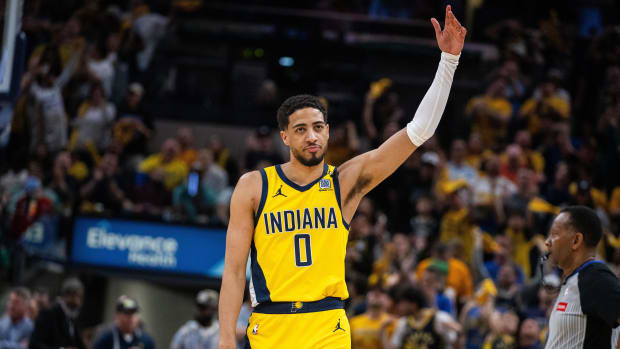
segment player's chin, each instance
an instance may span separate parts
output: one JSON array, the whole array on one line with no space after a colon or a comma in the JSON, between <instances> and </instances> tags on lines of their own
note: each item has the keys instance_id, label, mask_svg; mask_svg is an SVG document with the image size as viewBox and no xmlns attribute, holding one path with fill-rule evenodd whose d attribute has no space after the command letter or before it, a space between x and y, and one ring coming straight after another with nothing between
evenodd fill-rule
<instances>
[{"instance_id":1,"label":"player's chin","mask_svg":"<svg viewBox=\"0 0 620 349\"><path fill-rule=\"evenodd\" d=\"M314 166L319 164L323 161L324 155L324 153L313 153L306 157L305 158L305 165L310 166Z\"/></svg>"}]
</instances>

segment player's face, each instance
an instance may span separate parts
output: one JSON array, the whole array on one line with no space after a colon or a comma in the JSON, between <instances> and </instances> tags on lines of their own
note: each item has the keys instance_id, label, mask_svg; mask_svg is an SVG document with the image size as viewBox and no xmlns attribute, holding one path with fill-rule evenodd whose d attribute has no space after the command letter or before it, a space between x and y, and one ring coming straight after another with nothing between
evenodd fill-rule
<instances>
[{"instance_id":1,"label":"player's face","mask_svg":"<svg viewBox=\"0 0 620 349\"><path fill-rule=\"evenodd\" d=\"M299 109L289 116L289 123L288 127L285 131L281 131L281 136L285 144L290 147L292 155L302 164L309 167L318 165L323 161L327 148L327 144L329 137L329 125L325 123L323 115L319 110L310 107Z\"/></svg>"},{"instance_id":2,"label":"player's face","mask_svg":"<svg viewBox=\"0 0 620 349\"><path fill-rule=\"evenodd\" d=\"M565 213L562 213L554 219L547 238L545 244L547 248L547 252L550 253L549 259L554 266L559 266L561 267L569 261L571 252L573 248L573 244L576 234L569 228L568 221L569 216Z\"/></svg>"}]
</instances>

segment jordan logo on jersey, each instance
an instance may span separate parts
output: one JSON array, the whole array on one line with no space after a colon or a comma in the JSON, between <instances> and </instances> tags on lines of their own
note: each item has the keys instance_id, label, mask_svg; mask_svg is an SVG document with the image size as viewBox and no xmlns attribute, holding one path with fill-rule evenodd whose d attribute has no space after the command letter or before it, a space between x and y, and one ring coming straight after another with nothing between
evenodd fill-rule
<instances>
[{"instance_id":1,"label":"jordan logo on jersey","mask_svg":"<svg viewBox=\"0 0 620 349\"><path fill-rule=\"evenodd\" d=\"M279 196L287 197L287 195L283 194L282 191L282 184L279 189L276 191L275 195L272 196L272 198L276 198L274 197Z\"/></svg>"},{"instance_id":2,"label":"jordan logo on jersey","mask_svg":"<svg viewBox=\"0 0 620 349\"><path fill-rule=\"evenodd\" d=\"M341 319L339 319L337 324L335 328L332 332L336 332L338 330L342 330L343 332L347 332L341 327L340 322L341 324Z\"/></svg>"}]
</instances>

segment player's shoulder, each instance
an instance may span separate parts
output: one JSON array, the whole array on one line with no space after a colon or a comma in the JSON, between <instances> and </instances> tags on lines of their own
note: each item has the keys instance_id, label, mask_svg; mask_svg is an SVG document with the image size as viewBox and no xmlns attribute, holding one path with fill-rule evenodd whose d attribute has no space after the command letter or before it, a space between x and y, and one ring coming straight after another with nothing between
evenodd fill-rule
<instances>
[{"instance_id":1,"label":"player's shoulder","mask_svg":"<svg viewBox=\"0 0 620 349\"><path fill-rule=\"evenodd\" d=\"M262 178L261 174L259 170L255 170L246 173L241 176L237 184L237 187L242 187L258 185L262 185Z\"/></svg>"},{"instance_id":2,"label":"player's shoulder","mask_svg":"<svg viewBox=\"0 0 620 349\"><path fill-rule=\"evenodd\" d=\"M235 190L235 194L232 196L236 196L237 198L248 199L252 200L260 196L262 191L263 181L262 177L259 171L251 171L242 175L239 179L236 185Z\"/></svg>"}]
</instances>

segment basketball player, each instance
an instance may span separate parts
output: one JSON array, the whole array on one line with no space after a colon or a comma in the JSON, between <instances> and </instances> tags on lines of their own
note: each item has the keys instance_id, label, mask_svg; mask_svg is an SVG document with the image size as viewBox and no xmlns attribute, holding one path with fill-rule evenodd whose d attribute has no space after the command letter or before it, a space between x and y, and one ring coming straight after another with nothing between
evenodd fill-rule
<instances>
[{"instance_id":1,"label":"basketball player","mask_svg":"<svg viewBox=\"0 0 620 349\"><path fill-rule=\"evenodd\" d=\"M348 296L345 280L345 252L348 235L348 225L361 199L394 171L420 146L433 135L446 105L452 81L464 43L466 32L447 5L443 32L436 18L431 19L442 54L437 73L431 86L419 106L412 121L378 148L358 156L335 168L324 163L329 134L327 111L317 97L305 95L290 97L279 108L277 115L281 138L290 149L290 162L248 173L241 177L231 199L231 217L227 233L225 267L220 295L220 349L235 348L235 327L243 297L248 253L251 257L251 277L250 292L254 309L249 321L246 345L252 348L289 348L302 349L351 347L350 327L342 303Z\"/></svg>"}]
</instances>

